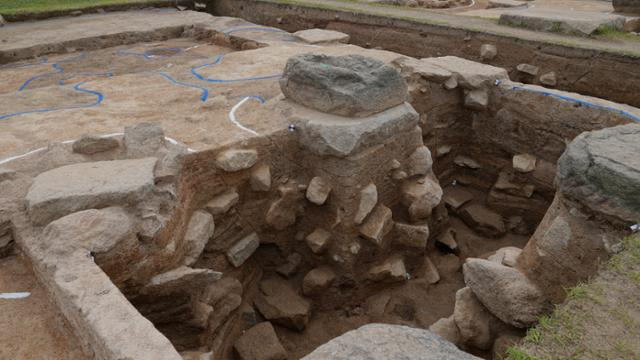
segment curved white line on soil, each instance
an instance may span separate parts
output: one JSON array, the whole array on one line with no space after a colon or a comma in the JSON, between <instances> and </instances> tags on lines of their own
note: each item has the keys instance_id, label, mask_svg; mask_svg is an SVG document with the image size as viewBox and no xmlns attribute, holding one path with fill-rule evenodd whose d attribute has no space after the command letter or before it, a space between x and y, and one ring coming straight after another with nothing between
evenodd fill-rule
<instances>
[{"instance_id":1,"label":"curved white line on soil","mask_svg":"<svg viewBox=\"0 0 640 360\"><path fill-rule=\"evenodd\" d=\"M2 165L18 159L23 158L36 153L43 151L47 149L47 147L42 147L37 149L30 151L26 153L14 156L0 160L0 165ZM110 137L121 136L125 133L113 133L109 134L100 136L105 138ZM167 137L164 139L174 145L180 144L175 139ZM72 139L70 140L65 140L60 143L65 144L72 143L78 139ZM192 153L196 151L190 148L187 148L187 151Z\"/></svg>"},{"instance_id":2,"label":"curved white line on soil","mask_svg":"<svg viewBox=\"0 0 640 360\"><path fill-rule=\"evenodd\" d=\"M252 99L252 97L245 97L233 107L229 113L229 118L231 122L239 128L250 133L254 135L259 135L257 132L240 124L236 119L235 113L244 103L250 99Z\"/></svg>"}]
</instances>

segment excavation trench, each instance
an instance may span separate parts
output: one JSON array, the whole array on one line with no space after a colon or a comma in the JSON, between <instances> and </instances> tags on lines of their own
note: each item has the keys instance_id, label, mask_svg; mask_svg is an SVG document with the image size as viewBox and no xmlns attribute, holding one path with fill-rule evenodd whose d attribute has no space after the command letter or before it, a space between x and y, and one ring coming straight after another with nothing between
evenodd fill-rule
<instances>
[{"instance_id":1,"label":"excavation trench","mask_svg":"<svg viewBox=\"0 0 640 360\"><path fill-rule=\"evenodd\" d=\"M563 299L557 290L593 273L609 251L597 240L587 245L564 239L583 260L557 283L545 269L546 264L562 272L561 262L537 258L536 246L549 245L540 239L562 219L573 227L588 218L597 231L607 217L574 203L570 191L556 189L557 163L571 141L582 133L628 124L640 118L638 109L604 100L512 81L504 69L451 56L421 59L344 44L348 36L320 30L306 36L326 38L318 46L284 31L230 18L215 18L182 28L181 36L70 54L0 68L7 81L0 98L10 111L0 116L13 127L0 146L1 154L15 155L14 147L31 147L52 139L60 142L1 160L11 185L0 188L11 206L0 212L0 240L10 235L32 260L35 270L89 353L97 358L173 359L206 356L225 359L240 358L300 359L331 339L369 323L399 324L432 330L471 354L489 359L504 352L497 339L519 339L536 320L499 316L495 308L487 309L465 267L474 262L535 282L536 317ZM373 74L384 79L382 97L371 84L351 94L350 104L324 111L314 95L300 101L307 88L299 87L290 61L322 63L318 71L346 62L351 73L370 66L368 74L347 78L356 83ZM442 331L447 321L456 336ZM56 128L43 126L46 120L56 120Z\"/></svg>"}]
</instances>

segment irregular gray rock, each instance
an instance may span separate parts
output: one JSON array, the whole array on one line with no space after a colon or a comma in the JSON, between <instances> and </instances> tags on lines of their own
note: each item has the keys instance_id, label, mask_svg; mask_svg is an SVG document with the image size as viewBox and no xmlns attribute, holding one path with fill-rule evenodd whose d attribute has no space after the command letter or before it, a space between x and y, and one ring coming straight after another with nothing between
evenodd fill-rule
<instances>
[{"instance_id":1,"label":"irregular gray rock","mask_svg":"<svg viewBox=\"0 0 640 360\"><path fill-rule=\"evenodd\" d=\"M536 66L524 63L517 65L516 68L519 72L529 75L536 77L540 69Z\"/></svg>"},{"instance_id":2,"label":"irregular gray rock","mask_svg":"<svg viewBox=\"0 0 640 360\"><path fill-rule=\"evenodd\" d=\"M336 31L321 29L307 29L305 30L301 30L293 33L294 36L303 41L310 44L318 44L341 43L348 43L350 38L348 34Z\"/></svg>"},{"instance_id":3,"label":"irregular gray rock","mask_svg":"<svg viewBox=\"0 0 640 360\"><path fill-rule=\"evenodd\" d=\"M271 186L271 178L270 167L264 164L256 167L251 173L250 182L252 190L255 191L265 192L270 190Z\"/></svg>"},{"instance_id":4,"label":"irregular gray rock","mask_svg":"<svg viewBox=\"0 0 640 360\"><path fill-rule=\"evenodd\" d=\"M327 113L350 117L366 117L401 104L407 100L408 92L407 85L402 77L396 69L378 60L358 55L335 56L304 54L292 57L287 62L280 83L281 89L285 96L293 101L311 108Z\"/></svg>"},{"instance_id":5,"label":"irregular gray rock","mask_svg":"<svg viewBox=\"0 0 640 360\"><path fill-rule=\"evenodd\" d=\"M429 258L425 256L423 266L420 273L418 277L424 279L427 283L431 284L435 284L440 280L440 276L438 271L434 264Z\"/></svg>"},{"instance_id":6,"label":"irregular gray rock","mask_svg":"<svg viewBox=\"0 0 640 360\"><path fill-rule=\"evenodd\" d=\"M407 179L402 185L401 190L401 203L407 207L412 221L416 221L428 218L431 214L432 210L441 202L443 194L442 189L437 182L427 175L422 177Z\"/></svg>"},{"instance_id":7,"label":"irregular gray rock","mask_svg":"<svg viewBox=\"0 0 640 360\"><path fill-rule=\"evenodd\" d=\"M512 161L513 168L517 171L523 173L527 173L535 170L536 166L537 160L536 156L528 154L519 154L513 156Z\"/></svg>"},{"instance_id":8,"label":"irregular gray rock","mask_svg":"<svg viewBox=\"0 0 640 360\"><path fill-rule=\"evenodd\" d=\"M325 202L331 191L331 185L324 179L320 177L314 177L310 182L307 188L306 195L307 199L311 202L317 205L323 205Z\"/></svg>"},{"instance_id":9,"label":"irregular gray rock","mask_svg":"<svg viewBox=\"0 0 640 360\"><path fill-rule=\"evenodd\" d=\"M287 360L287 352L281 344L277 336L273 327L270 322L262 322L244 332L235 342L233 346L240 360Z\"/></svg>"},{"instance_id":10,"label":"irregular gray rock","mask_svg":"<svg viewBox=\"0 0 640 360\"><path fill-rule=\"evenodd\" d=\"M231 149L221 152L216 158L216 163L217 167L227 172L235 172L251 168L257 161L258 156L256 150L250 149Z\"/></svg>"},{"instance_id":11,"label":"irregular gray rock","mask_svg":"<svg viewBox=\"0 0 640 360\"><path fill-rule=\"evenodd\" d=\"M535 324L543 313L548 310L549 306L542 292L526 276L516 269L482 259L468 258L463 266L463 271L465 283L473 292L480 302L494 315L504 322L519 328L524 328Z\"/></svg>"},{"instance_id":12,"label":"irregular gray rock","mask_svg":"<svg viewBox=\"0 0 640 360\"><path fill-rule=\"evenodd\" d=\"M478 300L469 287L464 287L456 292L456 297L453 317L460 333L461 339L466 343L482 350L487 350L491 347L493 338L491 332L491 324L493 316Z\"/></svg>"},{"instance_id":13,"label":"irregular gray rock","mask_svg":"<svg viewBox=\"0 0 640 360\"><path fill-rule=\"evenodd\" d=\"M41 173L34 180L26 196L27 205L31 221L37 225L43 225L53 220L74 212L91 208L100 208L112 205L133 205L144 199L154 187L154 176L153 171L157 160L153 158L106 161L72 164Z\"/></svg>"},{"instance_id":14,"label":"irregular gray rock","mask_svg":"<svg viewBox=\"0 0 640 360\"><path fill-rule=\"evenodd\" d=\"M215 228L213 216L205 211L200 210L194 212L188 224L184 239L185 255L184 264L190 266L195 263L202 253L209 239L213 236Z\"/></svg>"},{"instance_id":15,"label":"irregular gray rock","mask_svg":"<svg viewBox=\"0 0 640 360\"><path fill-rule=\"evenodd\" d=\"M81 138L73 142L72 147L74 152L87 155L91 155L96 153L103 152L115 149L119 147L119 143L118 140L112 137L105 137L90 135L83 135Z\"/></svg>"},{"instance_id":16,"label":"irregular gray rock","mask_svg":"<svg viewBox=\"0 0 640 360\"><path fill-rule=\"evenodd\" d=\"M245 237L233 245L227 252L227 259L231 262L233 266L238 267L242 265L257 249L259 247L260 243L257 233L252 233Z\"/></svg>"},{"instance_id":17,"label":"irregular gray rock","mask_svg":"<svg viewBox=\"0 0 640 360\"><path fill-rule=\"evenodd\" d=\"M589 207L592 211L612 217L630 223L636 223L640 217L640 156L640 124L629 124L596 131L582 133L570 143L558 161L557 178L558 190L563 194Z\"/></svg>"},{"instance_id":18,"label":"irregular gray rock","mask_svg":"<svg viewBox=\"0 0 640 360\"><path fill-rule=\"evenodd\" d=\"M324 156L329 155L343 158L384 142L392 134L407 132L415 128L418 122L419 117L416 111L407 102L386 110L361 119L357 119L322 113L308 108L296 107L291 115L287 116L288 122L294 124L299 134L299 143L305 148L316 154Z\"/></svg>"},{"instance_id":19,"label":"irregular gray rock","mask_svg":"<svg viewBox=\"0 0 640 360\"><path fill-rule=\"evenodd\" d=\"M446 56L442 57L427 58L420 61L448 71L453 74L460 86L465 89L469 90L492 86L496 80L504 81L509 79L507 71L505 69L453 56Z\"/></svg>"},{"instance_id":20,"label":"irregular gray rock","mask_svg":"<svg viewBox=\"0 0 640 360\"><path fill-rule=\"evenodd\" d=\"M447 187L444 193L443 200L448 208L453 211L456 212L463 206L470 201L474 199L474 195L470 192L459 186L454 186L452 187Z\"/></svg>"},{"instance_id":21,"label":"irregular gray rock","mask_svg":"<svg viewBox=\"0 0 640 360\"><path fill-rule=\"evenodd\" d=\"M541 75L539 79L542 84L546 86L553 87L557 85L557 81L555 72L550 72L542 75Z\"/></svg>"},{"instance_id":22,"label":"irregular gray rock","mask_svg":"<svg viewBox=\"0 0 640 360\"><path fill-rule=\"evenodd\" d=\"M425 146L420 146L410 155L408 159L407 170L408 176L421 175L426 175L430 173L432 168L433 162L429 149Z\"/></svg>"},{"instance_id":23,"label":"irregular gray rock","mask_svg":"<svg viewBox=\"0 0 640 360\"><path fill-rule=\"evenodd\" d=\"M280 198L274 201L269 208L266 215L265 220L267 224L279 231L295 224L297 217L303 212L304 208L302 202L304 195L297 183L291 183L279 187Z\"/></svg>"},{"instance_id":24,"label":"irregular gray rock","mask_svg":"<svg viewBox=\"0 0 640 360\"><path fill-rule=\"evenodd\" d=\"M486 109L489 103L489 92L485 89L475 89L468 92L465 96L464 103L465 107L478 111Z\"/></svg>"},{"instance_id":25,"label":"irregular gray rock","mask_svg":"<svg viewBox=\"0 0 640 360\"><path fill-rule=\"evenodd\" d=\"M497 55L497 49L495 45L489 44L483 44L480 49L480 56L482 60L490 60L494 59Z\"/></svg>"},{"instance_id":26,"label":"irregular gray rock","mask_svg":"<svg viewBox=\"0 0 640 360\"><path fill-rule=\"evenodd\" d=\"M457 326L454 319L453 314L447 318L442 318L437 321L431 325L428 329L432 332L440 336L446 340L452 343L457 345L461 344L460 331Z\"/></svg>"},{"instance_id":27,"label":"irregular gray rock","mask_svg":"<svg viewBox=\"0 0 640 360\"><path fill-rule=\"evenodd\" d=\"M320 228L316 229L310 234L305 238L307 244L311 250L315 254L319 254L325 251L330 243L331 237L331 233L323 229Z\"/></svg>"},{"instance_id":28,"label":"irregular gray rock","mask_svg":"<svg viewBox=\"0 0 640 360\"><path fill-rule=\"evenodd\" d=\"M378 197L376 184L370 182L367 186L360 191L360 196L357 210L353 221L357 224L361 224L373 209L377 203Z\"/></svg>"},{"instance_id":29,"label":"irregular gray rock","mask_svg":"<svg viewBox=\"0 0 640 360\"><path fill-rule=\"evenodd\" d=\"M221 278L223 274L209 269L196 269L185 266L181 266L177 268L160 274L153 277L149 283L142 288L140 292L143 294L157 296L167 296L173 294L182 294L203 288Z\"/></svg>"},{"instance_id":30,"label":"irregular gray rock","mask_svg":"<svg viewBox=\"0 0 640 360\"><path fill-rule=\"evenodd\" d=\"M254 302L259 312L268 320L276 324L298 331L303 331L309 320L311 308L310 303L301 297L283 280L274 277L261 281L259 286L260 293Z\"/></svg>"},{"instance_id":31,"label":"irregular gray rock","mask_svg":"<svg viewBox=\"0 0 640 360\"><path fill-rule=\"evenodd\" d=\"M492 255L488 257L488 260L507 266L511 267L515 267L518 256L522 253L522 249L515 247L510 246L508 247L504 247L499 249Z\"/></svg>"},{"instance_id":32,"label":"irregular gray rock","mask_svg":"<svg viewBox=\"0 0 640 360\"><path fill-rule=\"evenodd\" d=\"M414 360L467 360L480 359L476 357L457 349L454 345L428 330L412 328L399 325L377 324L369 324L348 332L319 347L310 354L301 359L306 360L387 360L391 359Z\"/></svg>"},{"instance_id":33,"label":"irregular gray rock","mask_svg":"<svg viewBox=\"0 0 640 360\"><path fill-rule=\"evenodd\" d=\"M505 234L506 228L504 221L500 215L479 204L471 204L462 209L459 214L463 221L470 227L479 233L486 236L493 237L499 237Z\"/></svg>"},{"instance_id":34,"label":"irregular gray rock","mask_svg":"<svg viewBox=\"0 0 640 360\"><path fill-rule=\"evenodd\" d=\"M400 223L395 223L394 227L396 231L398 243L406 246L425 250L429 236L429 228L427 224L421 225L415 225Z\"/></svg>"},{"instance_id":35,"label":"irregular gray rock","mask_svg":"<svg viewBox=\"0 0 640 360\"><path fill-rule=\"evenodd\" d=\"M324 266L313 269L306 274L303 280L302 288L303 294L307 296L320 294L330 286L336 277L335 272L331 268Z\"/></svg>"},{"instance_id":36,"label":"irregular gray rock","mask_svg":"<svg viewBox=\"0 0 640 360\"><path fill-rule=\"evenodd\" d=\"M379 247L383 246L383 238L393 229L394 225L392 218L392 211L387 207L381 204L374 209L360 228L360 234L372 242Z\"/></svg>"},{"instance_id":37,"label":"irregular gray rock","mask_svg":"<svg viewBox=\"0 0 640 360\"><path fill-rule=\"evenodd\" d=\"M232 189L222 194L218 195L211 200L205 205L205 209L214 217L225 214L234 206L238 203L239 199L239 195L235 189Z\"/></svg>"},{"instance_id":38,"label":"irregular gray rock","mask_svg":"<svg viewBox=\"0 0 640 360\"><path fill-rule=\"evenodd\" d=\"M128 157L136 158L153 156L160 148L164 146L165 138L163 129L158 124L148 123L140 123L132 126L125 127L124 134L124 143Z\"/></svg>"},{"instance_id":39,"label":"irregular gray rock","mask_svg":"<svg viewBox=\"0 0 640 360\"><path fill-rule=\"evenodd\" d=\"M407 273L405 265L403 259L399 257L394 256L385 260L384 262L378 265L372 267L369 271L369 278L374 281L381 281L388 282L403 281L407 279L406 277Z\"/></svg>"}]
</instances>

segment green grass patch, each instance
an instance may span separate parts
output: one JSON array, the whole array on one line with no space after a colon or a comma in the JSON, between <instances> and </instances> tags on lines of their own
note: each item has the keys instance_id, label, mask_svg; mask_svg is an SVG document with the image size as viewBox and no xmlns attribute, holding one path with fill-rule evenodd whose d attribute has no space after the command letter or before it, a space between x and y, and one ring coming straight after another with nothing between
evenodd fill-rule
<instances>
[{"instance_id":1,"label":"green grass patch","mask_svg":"<svg viewBox=\"0 0 640 360\"><path fill-rule=\"evenodd\" d=\"M111 5L132 4L137 4L151 2L148 0L0 0L0 14L7 15L15 15L29 13L38 13L55 11L74 10L80 10L84 9Z\"/></svg>"},{"instance_id":2,"label":"green grass patch","mask_svg":"<svg viewBox=\"0 0 640 360\"><path fill-rule=\"evenodd\" d=\"M631 34L629 33L623 32L613 27L609 26L602 26L595 30L594 34L592 35L598 38L602 38L611 40L626 41L633 41L640 42L640 36Z\"/></svg>"}]
</instances>

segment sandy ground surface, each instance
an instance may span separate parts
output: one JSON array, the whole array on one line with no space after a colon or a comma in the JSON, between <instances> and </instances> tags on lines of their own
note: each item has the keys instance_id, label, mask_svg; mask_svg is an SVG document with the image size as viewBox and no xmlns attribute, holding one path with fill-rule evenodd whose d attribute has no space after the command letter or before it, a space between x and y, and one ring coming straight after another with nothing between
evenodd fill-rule
<instances>
[{"instance_id":1,"label":"sandy ground surface","mask_svg":"<svg viewBox=\"0 0 640 360\"><path fill-rule=\"evenodd\" d=\"M35 277L29 265L22 257L14 255L0 260L0 293L17 292L31 292L29 297L21 299L0 299L0 359L39 360L82 360L89 359L81 351L77 340L53 304L49 303L47 294Z\"/></svg>"},{"instance_id":2,"label":"sandy ground surface","mask_svg":"<svg viewBox=\"0 0 640 360\"><path fill-rule=\"evenodd\" d=\"M346 45L312 46L292 42L289 34L264 33L271 38L279 37L283 40L268 47L243 51L237 51L188 39L177 39L160 42L138 44L85 52L77 52L6 65L0 68L0 160L46 146L50 141L63 141L77 138L86 133L107 134L122 132L125 126L145 121L161 123L167 136L183 142L193 149L198 150L217 146L255 136L232 123L231 118L261 135L286 128L286 124L279 117L271 116L264 109L270 100L281 94L278 83L281 71L290 56L302 53L317 52L339 55L365 52L389 61L398 55Z\"/></svg>"}]
</instances>

